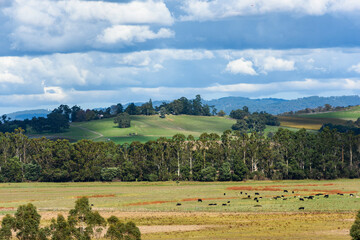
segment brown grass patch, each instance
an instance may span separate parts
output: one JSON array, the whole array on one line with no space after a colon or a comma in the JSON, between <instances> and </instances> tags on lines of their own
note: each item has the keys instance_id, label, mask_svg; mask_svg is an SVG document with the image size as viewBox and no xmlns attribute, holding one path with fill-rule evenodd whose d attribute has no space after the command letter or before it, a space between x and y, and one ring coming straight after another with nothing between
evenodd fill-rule
<instances>
[{"instance_id":1,"label":"brown grass patch","mask_svg":"<svg viewBox=\"0 0 360 240\"><path fill-rule=\"evenodd\" d=\"M0 210L13 210L16 208L12 207L0 207Z\"/></svg>"},{"instance_id":2,"label":"brown grass patch","mask_svg":"<svg viewBox=\"0 0 360 240\"><path fill-rule=\"evenodd\" d=\"M104 198L111 197L115 197L115 194L110 194L108 195L98 195L84 196L75 196L77 197L74 197L78 199L83 197L92 198Z\"/></svg>"}]
</instances>

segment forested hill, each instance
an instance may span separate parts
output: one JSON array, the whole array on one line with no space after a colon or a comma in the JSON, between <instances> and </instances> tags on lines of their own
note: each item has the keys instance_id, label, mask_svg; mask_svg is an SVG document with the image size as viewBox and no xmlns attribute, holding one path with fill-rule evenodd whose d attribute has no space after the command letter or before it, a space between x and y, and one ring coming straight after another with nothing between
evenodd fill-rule
<instances>
[{"instance_id":1,"label":"forested hill","mask_svg":"<svg viewBox=\"0 0 360 240\"><path fill-rule=\"evenodd\" d=\"M245 106L249 107L250 112L260 111L264 111L271 114L278 114L286 112L302 110L308 108L314 108L328 104L335 106L349 106L360 105L360 97L356 95L352 96L343 96L321 97L315 96L290 100L271 98L257 99L253 99L241 97L227 97L211 100L202 100L203 104L206 104L210 106L214 106L218 111L223 110L229 115L232 110L241 109ZM33 117L45 117L49 112L46 110L28 110L30 111L14 112L16 113L7 114L7 116L14 120L23 120L27 118L30 119ZM168 100L164 101L153 101L153 106L156 107L160 106L164 102L168 103L171 101ZM144 102L136 102L135 106L141 106ZM104 110L107 108L97 108L97 110ZM123 105L125 109L130 103Z\"/></svg>"},{"instance_id":2,"label":"forested hill","mask_svg":"<svg viewBox=\"0 0 360 240\"><path fill-rule=\"evenodd\" d=\"M207 101L203 101L204 104L208 104L209 106L214 105L217 110L224 110L228 114L235 109L240 109L244 106L247 106L251 112L260 111L264 111L271 114L278 114L286 112L295 111L308 108L315 108L319 106L324 106L325 104L329 104L333 106L349 106L360 105L360 97L356 95L352 96L343 96L321 97L315 96L297 99L293 100L288 100L271 98L261 99L252 99L240 97L227 97L214 100Z\"/></svg>"}]
</instances>

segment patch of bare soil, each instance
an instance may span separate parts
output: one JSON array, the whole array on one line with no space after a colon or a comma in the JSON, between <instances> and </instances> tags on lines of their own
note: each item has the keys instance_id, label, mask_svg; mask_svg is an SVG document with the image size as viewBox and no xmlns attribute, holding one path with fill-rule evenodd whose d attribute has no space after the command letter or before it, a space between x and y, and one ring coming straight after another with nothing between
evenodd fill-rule
<instances>
[{"instance_id":1,"label":"patch of bare soil","mask_svg":"<svg viewBox=\"0 0 360 240\"><path fill-rule=\"evenodd\" d=\"M208 228L217 227L213 225L155 225L153 226L138 226L142 234L156 233L163 232L176 232L195 231L200 230Z\"/></svg>"}]
</instances>

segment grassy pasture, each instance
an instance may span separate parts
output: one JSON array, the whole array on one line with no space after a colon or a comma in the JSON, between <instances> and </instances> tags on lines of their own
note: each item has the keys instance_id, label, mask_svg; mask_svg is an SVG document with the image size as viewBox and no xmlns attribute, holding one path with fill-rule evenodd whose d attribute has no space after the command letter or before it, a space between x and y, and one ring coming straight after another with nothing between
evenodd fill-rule
<instances>
[{"instance_id":1,"label":"grassy pasture","mask_svg":"<svg viewBox=\"0 0 360 240\"><path fill-rule=\"evenodd\" d=\"M336 124L341 125L345 125L347 120L335 118L317 118L313 116L317 116L314 113L313 115L295 116L279 116L280 124L281 127L295 128L299 129L303 128L313 130L319 130L323 124L328 123Z\"/></svg>"},{"instance_id":2,"label":"grassy pasture","mask_svg":"<svg viewBox=\"0 0 360 240\"><path fill-rule=\"evenodd\" d=\"M83 139L90 139L96 141L106 141L111 140L118 144L135 141L145 142L151 140L155 140L161 137L165 137L170 138L174 135L180 133L184 134L185 136L192 135L197 139L203 132L212 133L216 133L220 135L226 130L231 128L231 126L237 121L228 117L206 116L170 115L163 119L159 118L156 114L156 116L131 116L131 127L124 129L117 128L113 122L113 118L71 124L70 129L62 133L53 134L51 133L46 133L39 135L31 134L31 129L29 136L34 137L40 137L44 136L50 138L66 138L75 141ZM265 133L276 132L279 127L271 126L267 126ZM295 128L282 126L293 131L298 130Z\"/></svg>"},{"instance_id":3,"label":"grassy pasture","mask_svg":"<svg viewBox=\"0 0 360 240\"><path fill-rule=\"evenodd\" d=\"M360 117L360 106L353 106L355 107L350 107L349 109L342 111L329 112L323 113L311 114L307 114L301 115L302 117L311 118L325 118L329 119L333 118L347 120L355 120Z\"/></svg>"},{"instance_id":4,"label":"grassy pasture","mask_svg":"<svg viewBox=\"0 0 360 240\"><path fill-rule=\"evenodd\" d=\"M127 220L132 220L144 230L143 239L277 239L350 239L347 232L353 221L356 211L360 209L360 198L355 197L360 193L360 179L344 180L324 181L305 180L297 181L261 181L205 183L201 182L163 182L103 183L99 182L91 183L22 183L0 184L0 214L13 213L18 205L30 202L37 206L43 217L43 224L49 224L50 217L55 217L58 212L66 213L73 206L76 199L81 196L88 196L95 209L100 211L104 216L117 215ZM314 195L317 193L330 194L329 199L317 195L314 200L299 201L299 197ZM274 200L273 197L283 195L288 200ZM262 197L258 203L253 200L256 192L260 193L257 197ZM209 206L209 203L216 203L216 206ZM204 202L198 202L197 198L201 198ZM246 194L251 195L251 199L247 198ZM356 195L351 198L350 193ZM221 206L224 202L228 206ZM298 208L305 207L304 211ZM342 192L343 196L336 194ZM289 193L284 193L285 188ZM181 202L181 206L175 205Z\"/></svg>"}]
</instances>

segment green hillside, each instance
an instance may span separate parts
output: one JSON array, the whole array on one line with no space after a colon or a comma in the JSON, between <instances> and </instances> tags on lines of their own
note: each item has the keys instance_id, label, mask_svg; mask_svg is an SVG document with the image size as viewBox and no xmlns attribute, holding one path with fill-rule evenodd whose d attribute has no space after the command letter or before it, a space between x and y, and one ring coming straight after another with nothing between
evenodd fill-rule
<instances>
[{"instance_id":1,"label":"green hillside","mask_svg":"<svg viewBox=\"0 0 360 240\"><path fill-rule=\"evenodd\" d=\"M360 117L360 106L353 106L355 107L350 107L350 108L343 111L338 111L322 113L310 114L299 115L302 117L309 118L334 118L346 120L355 120Z\"/></svg>"},{"instance_id":2,"label":"green hillside","mask_svg":"<svg viewBox=\"0 0 360 240\"><path fill-rule=\"evenodd\" d=\"M43 134L40 136L45 136L51 138L66 138L71 140L90 139L97 141L106 141L110 140L119 143L138 141L145 142L149 140L154 140L160 137L171 137L177 133L181 133L187 136L191 134L195 137L199 137L201 133L207 132L210 133L212 132L220 134L224 131L231 128L235 121L226 117L219 117L215 116L209 117L204 116L174 115L167 116L165 119L162 119L157 116L131 116L131 127L124 129L118 128L113 122L113 118L71 124L70 129L63 133L59 133L55 135L51 134ZM30 135L33 137L38 137L41 135Z\"/></svg>"},{"instance_id":3,"label":"green hillside","mask_svg":"<svg viewBox=\"0 0 360 240\"><path fill-rule=\"evenodd\" d=\"M300 115L286 116L278 116L282 127L303 128L315 130L320 129L323 124L327 123L331 123L337 125L345 125L349 120L353 121L357 120L360 116L360 106L354 106L342 111L338 111L321 113L304 114Z\"/></svg>"},{"instance_id":4,"label":"green hillside","mask_svg":"<svg viewBox=\"0 0 360 240\"><path fill-rule=\"evenodd\" d=\"M226 130L231 128L231 126L237 121L228 117L208 116L173 115L169 115L164 119L160 119L158 115L150 116L137 115L135 116L131 116L131 128L118 128L113 122L113 118L84 122L72 123L69 129L62 133L58 133L54 134L50 133L45 133L40 135L36 134L32 134L30 129L28 136L33 137L40 137L44 136L51 139L64 138L68 139L71 141L77 141L83 139L88 139L96 141L113 141L116 143L130 143L133 141L145 142L151 140L155 140L161 137L165 137L169 138L178 133L184 134L185 136L192 135L196 138L205 132L210 133L216 133L220 135ZM265 133L272 132L276 132L279 127L271 126L267 126ZM296 130L296 128L281 126L292 130Z\"/></svg>"}]
</instances>

